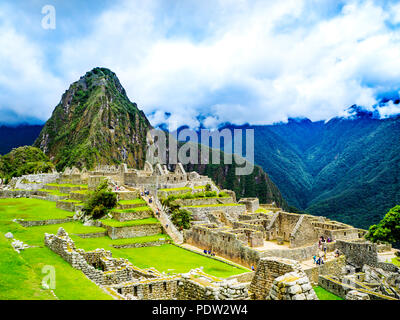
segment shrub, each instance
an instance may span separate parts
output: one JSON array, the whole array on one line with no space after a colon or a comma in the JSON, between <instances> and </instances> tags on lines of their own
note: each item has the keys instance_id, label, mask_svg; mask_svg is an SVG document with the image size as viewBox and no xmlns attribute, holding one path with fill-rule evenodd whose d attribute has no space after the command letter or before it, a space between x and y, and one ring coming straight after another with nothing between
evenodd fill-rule
<instances>
[{"instance_id":1,"label":"shrub","mask_svg":"<svg viewBox=\"0 0 400 320\"><path fill-rule=\"evenodd\" d=\"M171 220L177 227L185 229L189 229L191 225L192 218L192 214L188 211L183 209L176 209L178 210L174 210L171 216Z\"/></svg>"},{"instance_id":2,"label":"shrub","mask_svg":"<svg viewBox=\"0 0 400 320\"><path fill-rule=\"evenodd\" d=\"M368 233L366 234L365 238L373 242L382 241L384 242L395 243L400 241L400 204L391 209L380 222L376 225L372 225L369 229Z\"/></svg>"},{"instance_id":3,"label":"shrub","mask_svg":"<svg viewBox=\"0 0 400 320\"><path fill-rule=\"evenodd\" d=\"M205 197L215 197L217 196L217 192L215 191L207 191L203 194L205 194Z\"/></svg>"},{"instance_id":4,"label":"shrub","mask_svg":"<svg viewBox=\"0 0 400 320\"><path fill-rule=\"evenodd\" d=\"M103 181L90 196L88 200L84 204L83 210L84 214L90 216L95 219L99 219L109 213L110 210L114 208L117 204L117 198L116 194L112 192L108 185L107 181Z\"/></svg>"},{"instance_id":5,"label":"shrub","mask_svg":"<svg viewBox=\"0 0 400 320\"><path fill-rule=\"evenodd\" d=\"M212 189L211 185L210 184L206 184L205 189L205 191L211 191Z\"/></svg>"}]
</instances>

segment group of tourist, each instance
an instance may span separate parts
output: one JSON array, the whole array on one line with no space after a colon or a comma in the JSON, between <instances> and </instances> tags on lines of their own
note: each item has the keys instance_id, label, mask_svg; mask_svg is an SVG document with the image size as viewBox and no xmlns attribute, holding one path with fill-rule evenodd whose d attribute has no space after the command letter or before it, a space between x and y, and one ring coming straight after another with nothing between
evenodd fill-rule
<instances>
[{"instance_id":1,"label":"group of tourist","mask_svg":"<svg viewBox=\"0 0 400 320\"><path fill-rule=\"evenodd\" d=\"M313 257L314 264L318 265L322 265L327 258L327 243L331 243L333 241L332 240L329 236L326 240L323 236L320 236L318 244L319 251L318 258L317 255L315 255ZM334 252L335 257L339 257L340 253L338 249L337 248Z\"/></svg>"},{"instance_id":2,"label":"group of tourist","mask_svg":"<svg viewBox=\"0 0 400 320\"><path fill-rule=\"evenodd\" d=\"M207 250L205 249L203 250L204 254L209 254L211 256L215 256L215 252L214 254L211 250Z\"/></svg>"}]
</instances>

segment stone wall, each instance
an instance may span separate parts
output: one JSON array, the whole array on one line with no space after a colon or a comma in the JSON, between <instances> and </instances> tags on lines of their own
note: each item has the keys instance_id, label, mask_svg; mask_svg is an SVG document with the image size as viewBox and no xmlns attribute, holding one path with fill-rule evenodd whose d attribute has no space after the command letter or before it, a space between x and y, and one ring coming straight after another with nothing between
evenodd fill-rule
<instances>
[{"instance_id":1,"label":"stone wall","mask_svg":"<svg viewBox=\"0 0 400 320\"><path fill-rule=\"evenodd\" d=\"M225 213L228 217L232 219L237 220L239 215L242 214L246 213L246 206L244 205L237 205L231 206L227 205L225 206L221 206L199 207L192 207L188 206L182 208L190 211L193 215L193 219L199 221L209 221L208 214L213 211L220 211Z\"/></svg>"},{"instance_id":2,"label":"stone wall","mask_svg":"<svg viewBox=\"0 0 400 320\"><path fill-rule=\"evenodd\" d=\"M204 197L206 198L188 199L179 199L175 200L176 203L183 207L187 206L208 205L223 204L234 203L233 198L231 197L207 197L209 198Z\"/></svg>"},{"instance_id":3,"label":"stone wall","mask_svg":"<svg viewBox=\"0 0 400 320\"><path fill-rule=\"evenodd\" d=\"M199 226L193 226L192 229L185 231L185 242L193 245L199 248L208 250L210 249L217 254L238 263L248 267L257 263L261 253L244 245L242 241L239 240L236 234L224 231L224 228L214 231L213 229L206 226L201 225ZM231 229L225 228L229 230Z\"/></svg>"},{"instance_id":4,"label":"stone wall","mask_svg":"<svg viewBox=\"0 0 400 320\"><path fill-rule=\"evenodd\" d=\"M179 277L168 277L170 278L160 279L136 281L129 283L119 284L111 287L116 291L121 294L138 300L171 300L176 299L178 288Z\"/></svg>"},{"instance_id":5,"label":"stone wall","mask_svg":"<svg viewBox=\"0 0 400 320\"><path fill-rule=\"evenodd\" d=\"M257 198L241 198L239 201L240 204L242 204L246 205L246 211L250 213L254 213L259 207L259 199Z\"/></svg>"},{"instance_id":6,"label":"stone wall","mask_svg":"<svg viewBox=\"0 0 400 320\"><path fill-rule=\"evenodd\" d=\"M262 258L258 261L255 274L250 285L249 290L252 299L260 300L264 300L268 298L272 286L275 279L289 272L297 271L302 273L301 266L294 260L273 257L271 258Z\"/></svg>"},{"instance_id":7,"label":"stone wall","mask_svg":"<svg viewBox=\"0 0 400 320\"><path fill-rule=\"evenodd\" d=\"M111 213L114 219L119 221L122 222L127 221L144 219L146 218L153 217L153 212L150 207L148 210L144 210L132 212L127 211L127 212L112 211Z\"/></svg>"},{"instance_id":8,"label":"stone wall","mask_svg":"<svg viewBox=\"0 0 400 320\"><path fill-rule=\"evenodd\" d=\"M146 242L140 243L142 242L136 243L127 244L121 245L110 245L114 248L120 249L125 248L138 248L145 247L160 246L168 242L165 240L159 240L157 241Z\"/></svg>"},{"instance_id":9,"label":"stone wall","mask_svg":"<svg viewBox=\"0 0 400 320\"><path fill-rule=\"evenodd\" d=\"M387 271L395 272L400 269L394 265L390 263L379 262L378 257L378 245L374 243L367 241L352 241L336 240L336 246L342 254L343 253L346 257L346 263L350 264L359 269L366 265L380 268Z\"/></svg>"},{"instance_id":10,"label":"stone wall","mask_svg":"<svg viewBox=\"0 0 400 320\"><path fill-rule=\"evenodd\" d=\"M162 225L157 223L152 224L145 224L135 225L127 227L113 227L102 224L102 225L107 231L108 236L113 240L117 239L128 238L141 237L155 235L162 233L163 231Z\"/></svg>"},{"instance_id":11,"label":"stone wall","mask_svg":"<svg viewBox=\"0 0 400 320\"><path fill-rule=\"evenodd\" d=\"M376 292L359 288L356 288L341 282L329 276L324 276L320 275L319 278L318 285L330 292L344 299L345 299L348 293L353 290L368 294L370 300L397 300L397 299L387 296L381 294Z\"/></svg>"},{"instance_id":12,"label":"stone wall","mask_svg":"<svg viewBox=\"0 0 400 320\"><path fill-rule=\"evenodd\" d=\"M269 299L272 300L319 300L316 295L306 275L304 277L304 273L294 272L289 272L275 279L269 294Z\"/></svg>"},{"instance_id":13,"label":"stone wall","mask_svg":"<svg viewBox=\"0 0 400 320\"><path fill-rule=\"evenodd\" d=\"M303 247L290 249L285 248L281 249L272 249L262 252L262 257L278 257L300 261L311 259L314 255L318 253L318 245L317 243L310 246Z\"/></svg>"},{"instance_id":14,"label":"stone wall","mask_svg":"<svg viewBox=\"0 0 400 320\"><path fill-rule=\"evenodd\" d=\"M343 269L346 265L346 261L345 256L341 256L332 260L327 261L322 265L315 265L314 267L310 268L304 270L311 282L312 283L316 285L318 284L319 275L332 275L337 277L341 276Z\"/></svg>"},{"instance_id":15,"label":"stone wall","mask_svg":"<svg viewBox=\"0 0 400 320\"><path fill-rule=\"evenodd\" d=\"M72 222L75 220L71 217L72 218L58 219L52 219L42 220L30 221L20 220L18 219L15 221L24 227L42 226L45 225L60 224L65 223Z\"/></svg>"},{"instance_id":16,"label":"stone wall","mask_svg":"<svg viewBox=\"0 0 400 320\"><path fill-rule=\"evenodd\" d=\"M312 244L318 241L318 234L313 225L311 218L305 215L301 215L295 226L290 234L290 248L296 248Z\"/></svg>"}]
</instances>

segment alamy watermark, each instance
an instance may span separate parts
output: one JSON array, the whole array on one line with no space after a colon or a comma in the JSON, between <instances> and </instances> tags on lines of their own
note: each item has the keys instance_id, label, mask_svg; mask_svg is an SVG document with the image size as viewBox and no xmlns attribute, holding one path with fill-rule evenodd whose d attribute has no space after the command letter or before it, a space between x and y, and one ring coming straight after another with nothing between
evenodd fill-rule
<instances>
[{"instance_id":1,"label":"alamy watermark","mask_svg":"<svg viewBox=\"0 0 400 320\"><path fill-rule=\"evenodd\" d=\"M159 129L152 129L150 133L152 140L146 155L146 160L152 164L175 164L179 163L186 164L221 164L221 150L224 150L222 164L236 164L235 171L235 175L248 175L252 173L254 169L254 129L227 129L211 131L204 129L197 131L189 129L185 129L169 133ZM245 149L245 155L243 155L243 149Z\"/></svg>"},{"instance_id":2,"label":"alamy watermark","mask_svg":"<svg viewBox=\"0 0 400 320\"><path fill-rule=\"evenodd\" d=\"M42 28L47 30L49 29L53 30L56 29L56 10L54 6L52 5L45 5L44 7L43 5L41 12L44 16L41 21Z\"/></svg>"},{"instance_id":3,"label":"alamy watermark","mask_svg":"<svg viewBox=\"0 0 400 320\"><path fill-rule=\"evenodd\" d=\"M42 269L42 274L46 274L45 275L42 279L41 285L42 283L42 288L47 290L49 289L53 290L56 289L56 271L54 266L50 265L45 265Z\"/></svg>"}]
</instances>

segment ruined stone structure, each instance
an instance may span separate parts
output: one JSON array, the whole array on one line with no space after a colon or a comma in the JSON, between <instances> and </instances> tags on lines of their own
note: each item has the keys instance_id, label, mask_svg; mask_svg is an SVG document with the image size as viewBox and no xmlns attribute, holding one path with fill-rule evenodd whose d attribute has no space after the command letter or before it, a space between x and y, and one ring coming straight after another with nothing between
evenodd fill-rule
<instances>
[{"instance_id":1,"label":"ruined stone structure","mask_svg":"<svg viewBox=\"0 0 400 320\"><path fill-rule=\"evenodd\" d=\"M260 300L268 299L277 300L318 300L313 290L309 280L298 262L293 260L280 258L263 258L258 261L256 272L249 289L252 298Z\"/></svg>"},{"instance_id":2,"label":"ruined stone structure","mask_svg":"<svg viewBox=\"0 0 400 320\"><path fill-rule=\"evenodd\" d=\"M97 249L93 251L86 251L82 249L77 249L74 243L62 227L60 228L56 235L46 233L44 242L46 246L59 255L74 268L82 271L86 276L115 297L122 299L164 299L195 300L223 300L227 299L232 300L236 299L241 300L249 298L246 285L238 282L237 279L228 280L224 280L205 274L199 269L193 270L186 274L167 275L159 272L153 268L147 269L141 269L134 266L127 259L113 258L111 252L103 249Z\"/></svg>"},{"instance_id":3,"label":"ruined stone structure","mask_svg":"<svg viewBox=\"0 0 400 320\"><path fill-rule=\"evenodd\" d=\"M167 232L175 243L185 243L202 250L206 249L227 259L248 267L255 267L256 271L226 279L220 279L203 273L201 269L195 269L186 274L167 275L152 268L146 269L138 268L125 259L113 258L110 251L99 249L92 251L79 250L61 227L56 235L45 234L45 245L117 299L237 299L312 300L317 299L311 285L318 285L348 300L384 299L393 300L400 299L400 270L391 263L383 262L379 255L392 249L388 244L373 244L364 240L365 231L323 217L285 212L273 204L259 204L258 198L242 198L237 202L235 192L228 190L219 190L211 180L194 172L186 173L181 164L176 165L173 171L159 164L153 167L147 161L143 170L128 169L126 165L114 166L99 166L92 171L67 168L61 173L29 175L13 179L12 184L0 190L0 197L32 197L56 202L57 208L73 212L71 218L37 221L15 221L26 227L68 222L77 216L89 191L95 189L102 180L107 179L117 194L119 202L118 208L111 213L112 218L118 222L96 221L96 225L105 228L104 232L78 236L87 237L108 236L112 239L130 238L155 235ZM172 224L168 208L164 208L159 199L188 193L192 194L176 199L176 204L192 213L193 220L191 228L182 232ZM341 256L327 261L322 265L302 264L319 253L318 240L321 235L332 240L327 245L328 254L338 249ZM172 240L168 238L146 243L129 243L113 247L124 248L161 245ZM160 211L157 220L144 224L122 223L156 216L155 211ZM215 195L206 196L204 190L208 183ZM153 203L141 195L144 190L150 191ZM141 206L141 210L128 210ZM130 201L138 198L143 198L137 202Z\"/></svg>"}]
</instances>

